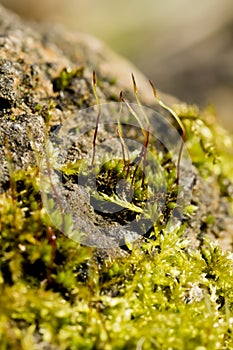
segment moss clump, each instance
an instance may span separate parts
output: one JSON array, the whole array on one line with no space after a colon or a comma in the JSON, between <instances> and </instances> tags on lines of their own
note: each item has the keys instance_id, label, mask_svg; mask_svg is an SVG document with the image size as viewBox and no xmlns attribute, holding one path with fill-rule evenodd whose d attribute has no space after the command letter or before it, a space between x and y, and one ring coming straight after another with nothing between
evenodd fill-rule
<instances>
[{"instance_id":1,"label":"moss clump","mask_svg":"<svg viewBox=\"0 0 233 350\"><path fill-rule=\"evenodd\" d=\"M82 246L64 236L53 226L42 205L39 189L39 177L35 158L43 151L45 122L51 137L64 121L78 114L80 107L87 108L96 103L91 88L90 78L93 68L100 74L97 88L101 102L118 99L120 89L124 88L125 72L135 70L103 48L98 42L58 30L46 29L38 26L36 30L1 7L1 44L0 157L1 163L0 184L0 350L52 349L70 350L83 349L144 349L197 349L233 349L233 304L232 253L223 251L207 239L216 240L225 247L232 249L232 213L229 202L233 199L232 183L233 165L232 158L233 138L216 124L213 110L199 111L196 107L178 104L175 108L187 131L187 145L194 165L193 190L192 200L186 211L181 227L168 226L163 220L154 225L153 237L145 238L138 247L128 244L128 253L120 249L103 250ZM78 202L73 189L77 189L75 177L80 170L80 162L92 145L92 135L87 134L72 144L62 170L67 177L64 191L76 211L82 204L85 212L85 194L79 192ZM158 162L164 170L168 191L166 211L162 213L162 220L174 209L175 190L175 166L166 157ZM93 175L99 179L99 192L111 199L116 192L121 197L125 196L124 205L131 204L127 195L128 184L123 181L122 192L109 181L110 191L106 194L101 185L101 177L109 173L97 163L97 170ZM151 183L148 175L148 186L139 191L140 203L136 203L139 210L149 203ZM147 206L153 223L158 221L156 203ZM93 223L92 229L95 235L103 222L109 230L109 224L104 219ZM90 114L83 120L79 119L80 127L88 125L91 118L96 118L96 114ZM127 100L134 101L138 91L134 85L135 95L128 91ZM117 72L118 82L113 79L103 72ZM100 130L99 136L108 139L110 134L107 130ZM115 175L120 176L122 162ZM89 217L82 216L82 220L87 224ZM79 66L85 66L85 71L77 71ZM108 163L112 171L115 164Z\"/></svg>"},{"instance_id":2,"label":"moss clump","mask_svg":"<svg viewBox=\"0 0 233 350\"><path fill-rule=\"evenodd\" d=\"M29 347L39 348L39 343L50 348L69 349L135 349L141 345L143 349L194 349L199 347L204 349L230 349L233 345L231 334L233 305L232 255L223 252L212 244L207 243L197 252L187 250L187 242L181 239L179 231L165 232L157 238L156 242L148 241L141 248L134 249L127 258L99 261L94 257L91 249L79 246L61 236L56 237L56 250L53 254L48 233L44 227L44 235L38 234L38 224L32 228L28 217L24 223L24 229L12 241L4 235L1 260L4 266L1 278L1 312L0 329L2 349L25 349ZM7 276L11 276L10 282Z\"/></svg>"},{"instance_id":3,"label":"moss clump","mask_svg":"<svg viewBox=\"0 0 233 350\"><path fill-rule=\"evenodd\" d=\"M38 181L38 169L34 167L24 171L12 172L9 189L0 195L1 222L0 323L0 339L1 349L38 349L43 346L49 349L165 349L184 350L203 349L233 349L232 329L233 325L233 253L223 251L214 244L204 239L199 250L190 249L189 240L183 237L184 226L178 229L164 228L155 229L155 239L146 239L141 247L128 247L129 253L125 258L121 257L100 259L94 249L81 246L62 235L53 227L41 204ZM177 106L177 111L185 124L188 133L187 144L191 155L200 172L207 179L215 174L222 192L230 200L226 187L226 180L232 166L225 142L232 142L230 137L220 128L214 125L209 112L202 113L186 106ZM109 161L98 172L99 190L103 192L108 190L100 187L104 176L110 177L108 197L116 190L113 183L114 171L117 178L121 175L125 179L122 161ZM66 175L73 176L80 171L80 162L77 162L75 169L68 165L62 169ZM205 219L207 225L213 224L214 218L209 216ZM143 202L147 196L147 185L141 193L146 197L139 200ZM225 140L219 139L224 132ZM135 184L140 180L135 176Z\"/></svg>"},{"instance_id":4,"label":"moss clump","mask_svg":"<svg viewBox=\"0 0 233 350\"><path fill-rule=\"evenodd\" d=\"M187 131L187 140L186 144L188 148L193 164L196 166L203 177L211 176L213 173L220 177L225 177L233 180L232 172L233 168L232 157L233 157L232 146L233 143L231 135L219 125L215 113L214 108L210 106L204 110L199 110L198 106L188 106L184 103L179 105L175 105L174 108L184 124Z\"/></svg>"},{"instance_id":5,"label":"moss clump","mask_svg":"<svg viewBox=\"0 0 233 350\"><path fill-rule=\"evenodd\" d=\"M83 75L84 67L79 67L81 68L71 70L73 69L64 68L61 72L59 76L53 79L53 91L56 92L67 90L70 85L72 81L72 79L76 78L80 78L84 76Z\"/></svg>"},{"instance_id":6,"label":"moss clump","mask_svg":"<svg viewBox=\"0 0 233 350\"><path fill-rule=\"evenodd\" d=\"M104 216L106 206L106 217L109 216L112 220L131 221L135 218L137 214L142 212L148 198L148 185L147 180L142 181L142 177L143 169L136 163L130 163L130 161L125 162L121 159L110 159L100 166L95 165L95 169L84 169L83 161L81 160L71 163L69 162L62 167L63 181L67 181L71 178L73 182L81 182L90 188L91 194L91 204L95 207L95 211L100 213ZM107 214L109 210L116 214ZM94 178L94 184L92 183ZM123 220L122 213L124 217Z\"/></svg>"}]
</instances>

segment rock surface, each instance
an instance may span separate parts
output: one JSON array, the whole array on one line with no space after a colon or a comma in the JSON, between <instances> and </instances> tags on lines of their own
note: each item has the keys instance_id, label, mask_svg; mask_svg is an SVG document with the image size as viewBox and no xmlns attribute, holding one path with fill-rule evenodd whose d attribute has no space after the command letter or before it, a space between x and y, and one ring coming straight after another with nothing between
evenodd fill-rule
<instances>
[{"instance_id":1,"label":"rock surface","mask_svg":"<svg viewBox=\"0 0 233 350\"><path fill-rule=\"evenodd\" d=\"M98 90L101 102L118 101L119 91L124 90L129 101L134 101L130 73L133 71L137 79L142 102L161 112L161 108L155 103L148 83L141 73L127 61L112 52L96 39L83 34L67 32L59 27L53 29L33 23L26 23L13 14L0 7L0 48L1 52L0 59L0 159L1 163L0 178L0 192L6 191L9 186L9 162L14 170L37 165L37 155L43 151L45 123L49 118L50 128L55 127L82 109L92 106L96 104L91 84L93 70L97 71L97 75L102 85ZM188 227L184 233L191 241L193 247L197 247L205 234L217 240L224 249L232 249L233 223L230 206L225 197L221 196L215 176L211 177L207 181L201 178L197 170L193 168L195 182L192 201L197 207L196 214L188 219ZM60 79L62 72L73 75L68 87L60 90L58 84L67 84ZM84 144L73 150L72 158L84 153L86 148L90 147L90 142L84 140ZM76 193L74 188L68 188L67 196L72 199ZM212 224L206 224L206 218L211 215L216 219ZM169 104L177 99L168 96L162 95ZM84 205L80 199L80 207ZM96 119L96 114L91 116Z\"/></svg>"}]
</instances>

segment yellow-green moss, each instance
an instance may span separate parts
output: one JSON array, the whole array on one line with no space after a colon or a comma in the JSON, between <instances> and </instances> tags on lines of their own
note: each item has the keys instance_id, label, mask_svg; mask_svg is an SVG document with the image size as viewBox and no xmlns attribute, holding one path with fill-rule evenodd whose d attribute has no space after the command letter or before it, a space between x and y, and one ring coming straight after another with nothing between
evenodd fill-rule
<instances>
[{"instance_id":1,"label":"yellow-green moss","mask_svg":"<svg viewBox=\"0 0 233 350\"><path fill-rule=\"evenodd\" d=\"M37 167L12 173L10 189L0 195L1 224L0 321L0 349L40 349L39 343L62 350L91 349L153 349L176 350L233 349L232 329L233 325L233 253L224 253L212 243L204 242L199 251L189 249L188 240L182 238L183 228L156 232L156 240L147 239L141 247L128 247L131 251L126 258L107 258L99 261L92 248L81 246L62 235L54 228L40 204ZM211 109L200 113L196 108L179 105L176 109L188 131L187 145L193 161L202 175L207 178L213 174L217 174L220 186L224 183L223 179L232 178L232 139L215 121ZM205 219L212 222L212 216Z\"/></svg>"}]
</instances>

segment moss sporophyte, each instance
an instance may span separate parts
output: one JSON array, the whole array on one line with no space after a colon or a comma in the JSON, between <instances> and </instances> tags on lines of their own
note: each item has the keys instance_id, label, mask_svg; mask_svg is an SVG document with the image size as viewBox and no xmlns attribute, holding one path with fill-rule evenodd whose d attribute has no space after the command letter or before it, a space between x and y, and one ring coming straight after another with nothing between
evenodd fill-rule
<instances>
[{"instance_id":1,"label":"moss sporophyte","mask_svg":"<svg viewBox=\"0 0 233 350\"><path fill-rule=\"evenodd\" d=\"M50 188L53 200L58 203L52 206L61 213L63 225L59 227L64 233L65 219L63 204L64 202L60 195L59 181L66 187L69 182L87 189L90 196L89 203L94 210L94 213L110 223L116 223L128 230L135 231L141 235L153 235L156 223L159 227L167 224L173 212L177 218L181 215L184 204L189 204L185 200L180 200L179 196L182 185L180 181L181 173L181 160L186 134L185 128L176 113L162 102L157 95L154 85L150 82L155 98L164 109L168 111L177 124L181 134L165 120L163 116L143 106L140 100L135 78L132 73L132 82L137 104L129 103L123 96L122 90L119 96L119 103L101 105L97 90L97 74L93 72L92 86L95 99L97 104L95 110L97 114L94 125L87 126L85 131L80 132L81 128L74 127L75 121L61 133L59 140L55 144L60 144L62 138L67 137L72 139L71 144L80 143L83 136L87 139L92 132L92 156L85 156L60 163L53 168L60 179L54 180L58 184L53 184L50 160L54 158L53 153L46 157L47 169L46 173L51 183ZM105 140L105 136L112 137L112 141L107 144L99 140ZM82 112L84 118L88 118L90 113L87 109ZM49 200L44 204L51 207L51 196ZM81 124L80 115L76 125ZM90 216L89 220L97 220ZM97 152L102 147L104 151ZM69 157L69 150L65 158Z\"/></svg>"}]
</instances>

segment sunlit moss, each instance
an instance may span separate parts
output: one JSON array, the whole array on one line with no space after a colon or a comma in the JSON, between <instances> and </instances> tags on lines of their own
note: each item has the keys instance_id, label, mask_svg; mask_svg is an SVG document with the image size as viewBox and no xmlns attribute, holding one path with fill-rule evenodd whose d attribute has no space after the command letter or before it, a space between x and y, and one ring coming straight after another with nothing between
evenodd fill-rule
<instances>
[{"instance_id":1,"label":"sunlit moss","mask_svg":"<svg viewBox=\"0 0 233 350\"><path fill-rule=\"evenodd\" d=\"M0 195L1 225L0 313L0 339L1 349L39 349L41 344L48 348L54 346L60 349L165 349L183 350L204 349L233 349L232 329L233 325L233 257L231 253L224 252L213 243L204 241L201 249L197 251L190 249L188 240L182 237L183 227L175 229L161 228L155 230L155 240L148 239L139 247L129 247L129 254L125 257L108 258L99 260L94 249L79 245L61 234L52 225L42 206L38 183L38 170L36 167L11 173L11 185L8 190ZM232 177L231 147L233 139L215 123L210 111L200 112L195 107L177 106L177 111L187 130L187 146L194 162L201 174L206 177L216 174L223 191L224 179ZM124 165L122 161L106 162L104 172L115 172L115 177L124 176ZM67 177L80 174L81 162L67 163L62 170ZM192 215L195 210L194 206L188 206L186 215ZM205 221L212 222L215 218L208 216ZM135 185L139 182L140 174L135 177ZM145 187L140 194L148 195ZM151 212L152 219L156 212L156 207Z\"/></svg>"}]
</instances>

